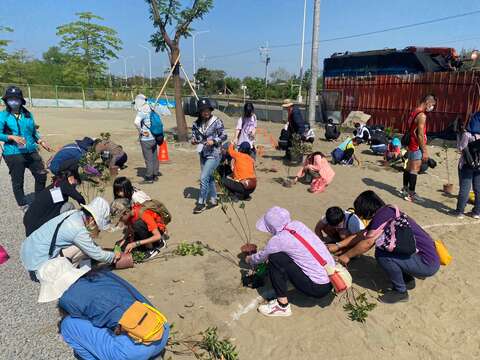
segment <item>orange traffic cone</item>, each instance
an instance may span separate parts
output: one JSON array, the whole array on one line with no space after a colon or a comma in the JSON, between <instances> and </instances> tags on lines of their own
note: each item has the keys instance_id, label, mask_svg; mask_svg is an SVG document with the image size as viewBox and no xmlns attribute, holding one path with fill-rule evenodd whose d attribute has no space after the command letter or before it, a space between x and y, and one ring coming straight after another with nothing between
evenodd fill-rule
<instances>
[{"instance_id":1,"label":"orange traffic cone","mask_svg":"<svg viewBox=\"0 0 480 360\"><path fill-rule=\"evenodd\" d=\"M171 162L170 161L168 151L167 143L165 139L162 144L158 146L158 160L163 163Z\"/></svg>"}]
</instances>

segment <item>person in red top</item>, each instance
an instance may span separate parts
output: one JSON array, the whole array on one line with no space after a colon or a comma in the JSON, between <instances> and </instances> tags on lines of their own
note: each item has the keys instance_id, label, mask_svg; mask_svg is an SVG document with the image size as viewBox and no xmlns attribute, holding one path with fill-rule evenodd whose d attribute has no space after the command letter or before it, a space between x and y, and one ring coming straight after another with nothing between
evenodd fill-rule
<instances>
[{"instance_id":1,"label":"person in red top","mask_svg":"<svg viewBox=\"0 0 480 360\"><path fill-rule=\"evenodd\" d=\"M121 222L128 227L127 238L120 243L125 253L129 253L137 247L140 251L144 251L146 256L145 259L150 259L158 255L161 249L166 245L162 235L167 231L166 226L161 216L155 212L149 209L142 209L142 205L135 203L130 208L130 202L126 199L120 198L113 201L111 205L111 210L112 222L117 224Z\"/></svg>"},{"instance_id":2,"label":"person in red top","mask_svg":"<svg viewBox=\"0 0 480 360\"><path fill-rule=\"evenodd\" d=\"M251 155L251 145L247 142L242 142L239 147L239 151L235 151L233 144L230 144L228 148L228 153L233 160L231 166L233 173L233 178L225 176L222 179L222 183L226 188L240 199L244 200L249 198L256 188L257 183L255 171L255 162Z\"/></svg>"},{"instance_id":3,"label":"person in red top","mask_svg":"<svg viewBox=\"0 0 480 360\"><path fill-rule=\"evenodd\" d=\"M424 97L419 105L410 115L408 122L409 126L408 133L408 140L409 138L407 157L408 159L406 168L403 175L403 183L402 196L405 200L413 202L418 199L415 192L418 173L419 173L422 163L428 161L427 142L427 113L434 110L436 103L436 99L434 95L429 94Z\"/></svg>"}]
</instances>

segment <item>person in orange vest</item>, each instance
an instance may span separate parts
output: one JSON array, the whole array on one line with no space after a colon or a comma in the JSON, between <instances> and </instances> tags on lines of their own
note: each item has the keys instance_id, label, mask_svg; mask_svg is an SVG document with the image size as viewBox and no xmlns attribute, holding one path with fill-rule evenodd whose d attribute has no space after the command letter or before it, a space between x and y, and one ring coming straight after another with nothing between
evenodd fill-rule
<instances>
[{"instance_id":1,"label":"person in orange vest","mask_svg":"<svg viewBox=\"0 0 480 360\"><path fill-rule=\"evenodd\" d=\"M249 199L251 194L253 193L257 185L257 181L255 171L255 162L251 155L251 148L250 143L245 141L240 144L239 151L235 151L233 144L230 144L228 148L228 153L232 159L232 164L233 178L225 176L222 179L222 183L229 191L242 200Z\"/></svg>"}]
</instances>

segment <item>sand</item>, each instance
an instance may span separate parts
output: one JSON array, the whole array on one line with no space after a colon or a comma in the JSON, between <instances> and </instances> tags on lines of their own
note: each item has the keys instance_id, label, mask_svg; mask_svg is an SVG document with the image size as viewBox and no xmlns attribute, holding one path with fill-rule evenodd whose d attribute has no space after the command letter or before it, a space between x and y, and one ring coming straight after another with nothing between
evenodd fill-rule
<instances>
[{"instance_id":1,"label":"sand","mask_svg":"<svg viewBox=\"0 0 480 360\"><path fill-rule=\"evenodd\" d=\"M356 195L367 189L375 190L386 202L397 204L419 223L426 226L433 237L444 241L454 258L450 265L442 268L433 278L417 282L417 288L410 292L411 300L407 303L388 305L379 304L370 314L365 324L350 321L342 307L344 302L336 298L319 301L291 292L293 316L289 318L266 318L256 313L256 305L261 298L259 294L270 289L256 290L242 287L239 268L217 254L208 252L203 256L176 257L168 260L154 260L117 273L130 281L164 312L180 333L189 335L217 325L221 336L230 337L239 350L240 359L438 359L480 359L479 325L480 286L477 281L479 222L471 219L458 220L445 213L455 206L456 198L443 194L441 190L447 176L443 163L418 179L418 193L426 200L417 204L407 203L398 197L397 189L401 186L402 174L378 164L380 158L367 154L367 146L360 146L361 167L335 166L336 178L324 193L314 195L307 192L307 186L299 184L287 189L276 182L275 178L287 176L287 170L280 159L283 154L272 149L269 141L261 136L258 142L266 146L265 156L257 160L257 169L277 168L277 174L258 171L259 185L246 207L254 241L261 247L269 238L254 229L255 222L270 206L277 205L288 208L294 218L313 228L328 206L337 205L347 208L351 206ZM199 162L193 146L169 144L171 163L160 166L163 174L158 183L139 186L147 193L165 203L173 215L173 221L169 226L170 235L169 250L181 242L201 241L218 250L226 257L236 258L242 241L227 222L223 212L218 208L199 215L191 215L198 192ZM133 124L134 112L122 110L33 109L42 134L52 145L59 146L86 135L96 136L105 131L111 132L113 140L123 145L129 156L128 168L121 173L138 183L144 165ZM368 292L375 299L378 290L388 286L385 276L370 253L349 264L357 290ZM457 192L456 155L452 149L450 156L451 178ZM281 125L260 122L261 126L277 138ZM315 149L330 153L335 144L317 140ZM234 121L223 115L229 135L233 133ZM110 243L118 234L107 234L101 243ZM174 126L172 118L166 119L167 128ZM441 148L431 148L430 153L435 154ZM109 191L105 197L112 199Z\"/></svg>"}]
</instances>

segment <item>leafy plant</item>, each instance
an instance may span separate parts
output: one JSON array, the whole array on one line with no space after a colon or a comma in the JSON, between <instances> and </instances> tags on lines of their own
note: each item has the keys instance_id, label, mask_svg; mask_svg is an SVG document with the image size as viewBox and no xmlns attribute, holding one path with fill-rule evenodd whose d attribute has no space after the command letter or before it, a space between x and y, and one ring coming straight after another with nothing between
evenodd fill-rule
<instances>
[{"instance_id":1,"label":"leafy plant","mask_svg":"<svg viewBox=\"0 0 480 360\"><path fill-rule=\"evenodd\" d=\"M368 316L368 312L372 311L376 307L376 303L372 303L368 301L367 294L364 292L360 292L353 287L348 289L342 297L346 299L346 304L343 305L343 309L348 312L348 316L351 321L356 321L364 324Z\"/></svg>"},{"instance_id":2,"label":"leafy plant","mask_svg":"<svg viewBox=\"0 0 480 360\"><path fill-rule=\"evenodd\" d=\"M187 243L183 242L179 244L174 252L175 255L186 256L190 255L195 256L199 255L202 256L204 255L204 248L202 244L203 243L198 242L194 243Z\"/></svg>"},{"instance_id":3,"label":"leafy plant","mask_svg":"<svg viewBox=\"0 0 480 360\"><path fill-rule=\"evenodd\" d=\"M302 140L300 135L295 133L292 137L292 147L290 148L290 152L293 157L296 158L306 155L312 152L312 145L303 141Z\"/></svg>"},{"instance_id":4,"label":"leafy plant","mask_svg":"<svg viewBox=\"0 0 480 360\"><path fill-rule=\"evenodd\" d=\"M133 250L132 252L132 256L134 263L140 263L144 261L146 256L145 252L137 250Z\"/></svg>"},{"instance_id":5,"label":"leafy plant","mask_svg":"<svg viewBox=\"0 0 480 360\"><path fill-rule=\"evenodd\" d=\"M170 334L166 349L175 355L187 355L192 352L196 359L213 360L238 360L239 356L235 346L227 339L219 339L216 327L210 327L197 335L180 338L178 336L178 331L173 330L174 324L172 324Z\"/></svg>"}]
</instances>

